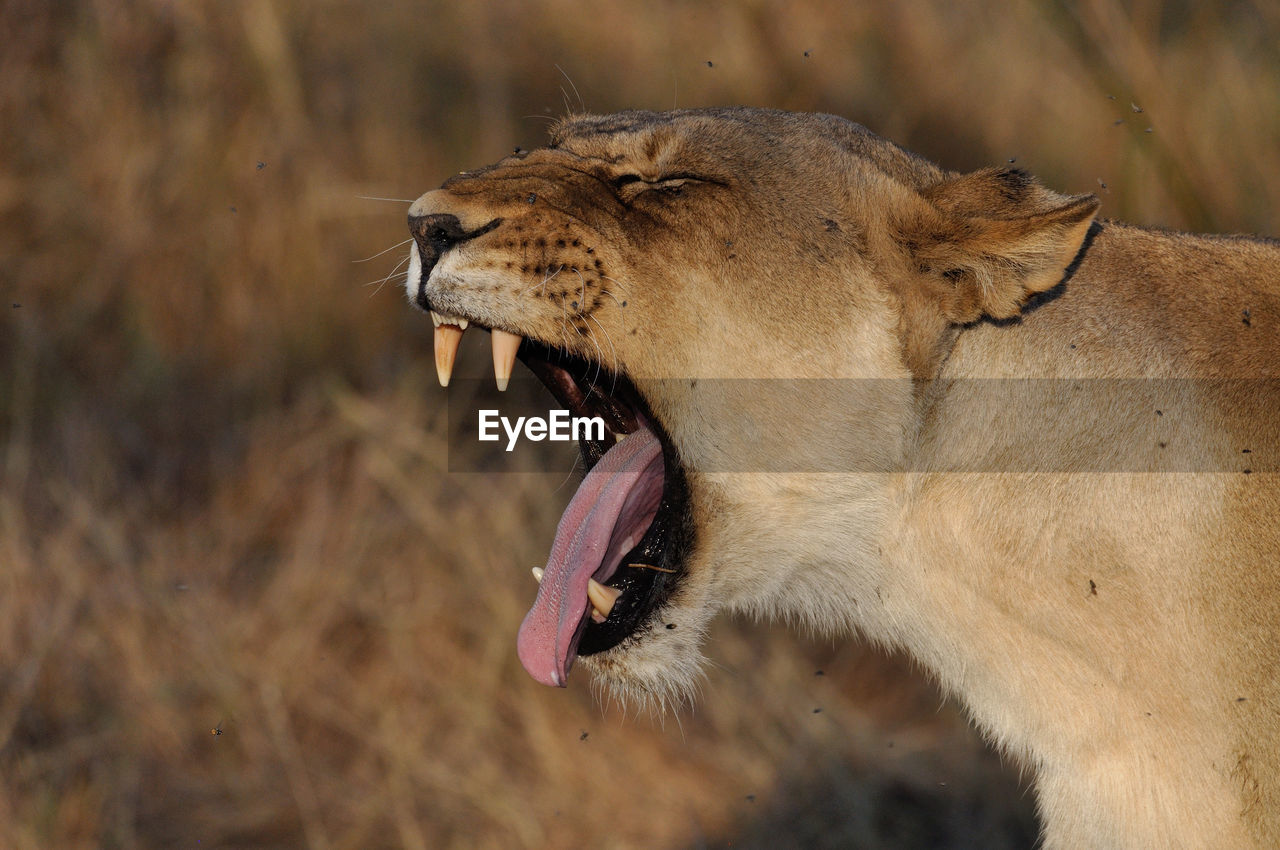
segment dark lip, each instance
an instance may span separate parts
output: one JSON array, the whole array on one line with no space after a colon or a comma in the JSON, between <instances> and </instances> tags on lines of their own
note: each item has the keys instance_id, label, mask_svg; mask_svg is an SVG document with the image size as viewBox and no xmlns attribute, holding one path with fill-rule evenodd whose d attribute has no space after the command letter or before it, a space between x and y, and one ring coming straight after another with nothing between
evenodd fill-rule
<instances>
[{"instance_id":1,"label":"dark lip","mask_svg":"<svg viewBox=\"0 0 1280 850\"><path fill-rule=\"evenodd\" d=\"M656 434L662 447L664 471L663 491L658 510L640 542L622 557L616 569L604 583L622 592L609 615L601 624L585 616L577 637L577 655L587 656L611 649L651 624L654 612L669 598L685 575L684 565L694 542L688 487L685 472L672 441L638 388L626 376L610 373L597 364L567 354L551 346L525 339L516 355L545 384L555 398L575 415L600 415L608 428L606 442L581 440L580 449L588 472L612 444L613 434L632 434L642 423ZM640 563L650 568L627 566Z\"/></svg>"}]
</instances>

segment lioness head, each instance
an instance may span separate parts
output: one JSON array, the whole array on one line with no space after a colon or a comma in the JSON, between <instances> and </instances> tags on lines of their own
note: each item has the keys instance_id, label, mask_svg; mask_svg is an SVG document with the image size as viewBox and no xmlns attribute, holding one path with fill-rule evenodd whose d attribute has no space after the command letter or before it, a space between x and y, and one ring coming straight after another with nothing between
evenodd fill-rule
<instances>
[{"instance_id":1,"label":"lioness head","mask_svg":"<svg viewBox=\"0 0 1280 850\"><path fill-rule=\"evenodd\" d=\"M470 324L493 330L495 368L504 379L517 355L569 410L606 419L609 439L581 445L588 471L556 534L536 601L519 632L518 653L530 675L559 686L578 657L624 694L665 696L686 691L698 674L700 637L719 608L784 615L829 628L858 625L858 593L875 594L876 529L889 501L883 496L916 431L915 380L933 376L958 326L983 318L1016 316L1029 296L1055 287L1081 246L1098 204L1095 198L1055 195L1016 169L990 169L966 175L951 174L838 117L742 109L568 117L553 129L550 145L450 179L412 204L408 221L415 240L407 286L410 301L433 314L442 380L446 380L461 332Z\"/></svg>"}]
</instances>

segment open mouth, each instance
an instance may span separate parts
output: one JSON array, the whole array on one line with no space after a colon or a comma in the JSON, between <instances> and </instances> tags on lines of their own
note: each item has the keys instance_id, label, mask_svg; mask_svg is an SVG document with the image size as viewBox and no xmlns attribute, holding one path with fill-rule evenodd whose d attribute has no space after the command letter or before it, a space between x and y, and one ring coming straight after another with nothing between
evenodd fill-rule
<instances>
[{"instance_id":1,"label":"open mouth","mask_svg":"<svg viewBox=\"0 0 1280 850\"><path fill-rule=\"evenodd\" d=\"M504 386L517 356L572 416L599 417L605 424L604 440L580 439L580 450L586 474L560 521L545 568L533 570L540 583L537 598L521 625L517 643L519 659L533 678L547 685L563 686L575 658L605 651L654 627L654 615L678 585L692 537L687 484L674 447L637 387L625 376L541 342L524 339L495 328L492 338L498 386ZM447 383L461 334L471 321L431 311L436 328L436 357L442 383Z\"/></svg>"}]
</instances>

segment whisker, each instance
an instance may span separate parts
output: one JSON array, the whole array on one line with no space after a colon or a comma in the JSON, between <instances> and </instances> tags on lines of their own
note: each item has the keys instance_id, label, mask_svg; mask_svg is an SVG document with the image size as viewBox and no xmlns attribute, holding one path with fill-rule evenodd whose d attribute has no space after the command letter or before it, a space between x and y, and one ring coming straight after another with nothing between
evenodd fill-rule
<instances>
[{"instance_id":1,"label":"whisker","mask_svg":"<svg viewBox=\"0 0 1280 850\"><path fill-rule=\"evenodd\" d=\"M372 297L378 294L383 286L394 277L407 262L409 262L410 257L406 256L397 263L395 267L383 278L363 284L363 287L368 287L377 284L377 288L369 295Z\"/></svg>"},{"instance_id":2,"label":"whisker","mask_svg":"<svg viewBox=\"0 0 1280 850\"><path fill-rule=\"evenodd\" d=\"M561 265L557 267L554 273L548 273L540 284L531 285L528 289L521 291L521 295L527 294L537 288L541 287L544 294L545 294L545 287L548 282L559 274L565 267Z\"/></svg>"},{"instance_id":3,"label":"whisker","mask_svg":"<svg viewBox=\"0 0 1280 850\"><path fill-rule=\"evenodd\" d=\"M630 290L628 286L614 278L601 274L600 277L603 280L607 280L623 288L625 294L627 294L630 298Z\"/></svg>"},{"instance_id":4,"label":"whisker","mask_svg":"<svg viewBox=\"0 0 1280 850\"><path fill-rule=\"evenodd\" d=\"M576 87L572 79L559 64L555 64L556 69L562 74L573 90L574 95L578 98L580 114L586 112L585 102ZM567 108L567 112L572 113L572 110Z\"/></svg>"},{"instance_id":5,"label":"whisker","mask_svg":"<svg viewBox=\"0 0 1280 850\"><path fill-rule=\"evenodd\" d=\"M599 345L594 333L588 324L586 327L587 332L586 336L592 343L595 348L598 355L596 362L596 370L595 374L590 381L590 386L593 391L596 389L596 382L599 378L605 360L602 348ZM582 316L589 318L589 314L582 312Z\"/></svg>"},{"instance_id":6,"label":"whisker","mask_svg":"<svg viewBox=\"0 0 1280 850\"><path fill-rule=\"evenodd\" d=\"M613 299L617 305L621 308L623 306L621 301L609 290L602 287L600 290L601 295L607 296Z\"/></svg>"},{"instance_id":7,"label":"whisker","mask_svg":"<svg viewBox=\"0 0 1280 850\"><path fill-rule=\"evenodd\" d=\"M585 316L590 320L594 321L604 334L610 346L613 357L611 369L611 381L610 396L616 391L616 382L619 371L619 366L616 348L612 342L611 337L600 321L589 313Z\"/></svg>"},{"instance_id":8,"label":"whisker","mask_svg":"<svg viewBox=\"0 0 1280 850\"><path fill-rule=\"evenodd\" d=\"M581 455L580 453L575 456L574 462L564 480L557 486L553 492L553 495L561 490L570 480L578 468L581 462Z\"/></svg>"},{"instance_id":9,"label":"whisker","mask_svg":"<svg viewBox=\"0 0 1280 850\"><path fill-rule=\"evenodd\" d=\"M381 197L356 195L358 199L377 201L381 201L412 204L415 201L412 199L401 199Z\"/></svg>"},{"instance_id":10,"label":"whisker","mask_svg":"<svg viewBox=\"0 0 1280 850\"><path fill-rule=\"evenodd\" d=\"M354 263L364 263L381 256L389 252L397 249L408 243L413 241L413 236L403 241L371 256L366 258L352 261Z\"/></svg>"},{"instance_id":11,"label":"whisker","mask_svg":"<svg viewBox=\"0 0 1280 850\"><path fill-rule=\"evenodd\" d=\"M385 276L365 283L360 286L366 287L384 283L391 277L395 275L408 260L407 256L395 265L396 266Z\"/></svg>"},{"instance_id":12,"label":"whisker","mask_svg":"<svg viewBox=\"0 0 1280 850\"><path fill-rule=\"evenodd\" d=\"M687 743L687 739L677 706L674 706L670 713L675 718L679 732L681 737L682 743ZM664 700L663 710L665 715L667 709Z\"/></svg>"},{"instance_id":13,"label":"whisker","mask_svg":"<svg viewBox=\"0 0 1280 850\"><path fill-rule=\"evenodd\" d=\"M618 362L616 349L613 344L610 336L599 320L590 313L585 313L584 317L589 320L594 322L604 334L613 354L611 366L611 371L616 372L618 368Z\"/></svg>"},{"instance_id":14,"label":"whisker","mask_svg":"<svg viewBox=\"0 0 1280 850\"><path fill-rule=\"evenodd\" d=\"M562 307L561 325L560 329L561 333L564 351L569 353L569 343L567 333L568 322L567 321L567 312L565 306L565 301L563 297L560 302Z\"/></svg>"},{"instance_id":15,"label":"whisker","mask_svg":"<svg viewBox=\"0 0 1280 850\"><path fill-rule=\"evenodd\" d=\"M564 270L565 266L561 263L557 268L554 274L551 275L544 280L541 285L541 293L545 295L545 286L549 281L560 274Z\"/></svg>"}]
</instances>

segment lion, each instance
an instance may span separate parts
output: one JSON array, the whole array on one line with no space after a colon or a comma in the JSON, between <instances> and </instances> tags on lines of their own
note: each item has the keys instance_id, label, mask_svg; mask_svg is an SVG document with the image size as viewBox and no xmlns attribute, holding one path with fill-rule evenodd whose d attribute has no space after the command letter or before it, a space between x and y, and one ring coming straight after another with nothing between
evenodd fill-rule
<instances>
[{"instance_id":1,"label":"lion","mask_svg":"<svg viewBox=\"0 0 1280 850\"><path fill-rule=\"evenodd\" d=\"M700 642L720 610L788 620L833 635L856 635L908 653L965 705L977 727L1033 774L1046 847L1280 847L1280 244L1261 239L1164 233L1100 219L1095 195L1061 195L1013 167L952 173L836 116L732 108L569 116L555 125L548 145L454 177L411 204L410 301L433 316L440 381L447 384L459 338L470 325L491 330L496 380L504 387L518 356L567 410L605 419L607 439L582 441L587 473L561 521L516 651L535 680L560 687L577 660L624 697L665 701L687 695L701 674Z\"/></svg>"}]
</instances>

